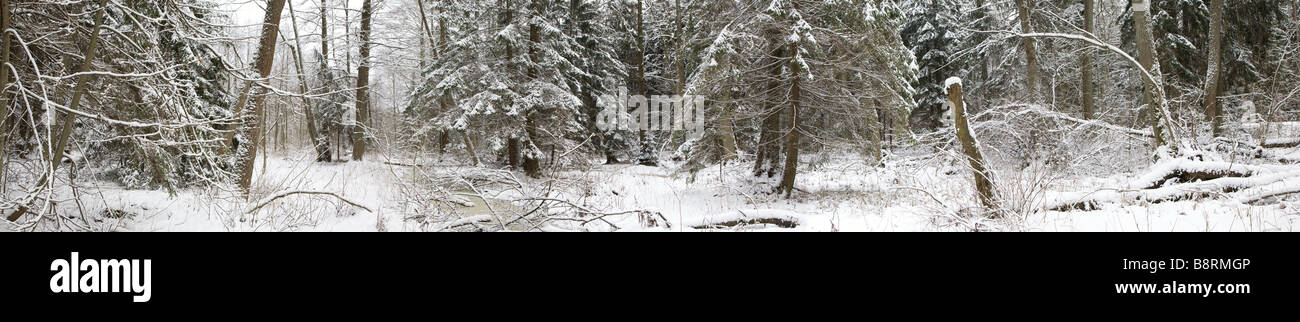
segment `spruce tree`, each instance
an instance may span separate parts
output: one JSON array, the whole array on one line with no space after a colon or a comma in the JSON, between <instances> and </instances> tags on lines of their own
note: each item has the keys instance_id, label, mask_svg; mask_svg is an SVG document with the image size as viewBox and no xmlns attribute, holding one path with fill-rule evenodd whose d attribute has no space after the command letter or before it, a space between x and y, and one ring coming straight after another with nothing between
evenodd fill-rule
<instances>
[{"instance_id":1,"label":"spruce tree","mask_svg":"<svg viewBox=\"0 0 1300 322\"><path fill-rule=\"evenodd\" d=\"M931 0L915 2L903 8L908 18L899 33L916 58L916 63L919 68L916 81L913 85L917 92L916 101L917 105L911 115L911 123L915 129L937 130L942 124L945 111L944 104L947 99L942 84L945 79L962 73L961 64L955 63L955 53L960 50L961 38L957 17L961 14L959 4L953 0Z\"/></svg>"}]
</instances>

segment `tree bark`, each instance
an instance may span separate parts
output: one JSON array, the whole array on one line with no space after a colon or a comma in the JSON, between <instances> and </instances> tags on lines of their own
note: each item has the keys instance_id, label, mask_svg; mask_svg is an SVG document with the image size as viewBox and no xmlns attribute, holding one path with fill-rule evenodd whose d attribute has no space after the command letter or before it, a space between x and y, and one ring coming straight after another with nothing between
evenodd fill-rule
<instances>
[{"instance_id":1,"label":"tree bark","mask_svg":"<svg viewBox=\"0 0 1300 322\"><path fill-rule=\"evenodd\" d=\"M1034 38L1023 38L1022 43L1026 58L1027 82L1026 90L1029 91L1031 102L1039 102L1041 95L1039 90L1040 84L1040 72L1038 64L1037 51ZM1016 0L1021 30L1022 33L1033 33L1032 22L1033 2L1030 0Z\"/></svg>"},{"instance_id":2,"label":"tree bark","mask_svg":"<svg viewBox=\"0 0 1300 322\"><path fill-rule=\"evenodd\" d=\"M676 79L675 90L675 95L683 95L686 81L685 58L685 37L682 22L682 10L680 0L674 0L675 18L675 29L677 53L675 60Z\"/></svg>"},{"instance_id":3,"label":"tree bark","mask_svg":"<svg viewBox=\"0 0 1300 322\"><path fill-rule=\"evenodd\" d=\"M462 136L468 153L471 159L472 165L476 167L480 165L480 160L476 153L476 148L473 142L473 138L468 131L464 131Z\"/></svg>"},{"instance_id":4,"label":"tree bark","mask_svg":"<svg viewBox=\"0 0 1300 322\"><path fill-rule=\"evenodd\" d=\"M1161 134L1162 130L1161 122L1162 112L1159 105L1163 97L1155 97L1159 91L1157 87L1161 86L1159 66L1155 64L1153 36L1148 14L1150 0L1133 0L1135 11L1133 15L1140 65L1156 78L1155 82L1144 78L1144 96L1148 106L1146 114L1151 123L1154 140L1154 146L1158 147L1164 145L1164 139Z\"/></svg>"},{"instance_id":5,"label":"tree bark","mask_svg":"<svg viewBox=\"0 0 1300 322\"><path fill-rule=\"evenodd\" d=\"M538 106L533 106L525 117L525 129L527 137L523 144L523 167L526 174L531 177L536 178L540 177L540 157L537 150L541 148L537 143L540 133L537 123L537 119L545 116L549 112L543 110ZM541 39L540 26L531 22L530 18L529 29L528 59L534 62L540 62L538 47ZM539 78L539 72L536 67L529 66L526 72L529 81ZM541 10L538 0L532 0L533 14Z\"/></svg>"},{"instance_id":6,"label":"tree bark","mask_svg":"<svg viewBox=\"0 0 1300 322\"><path fill-rule=\"evenodd\" d=\"M1085 50L1081 54L1081 93L1082 109L1083 118L1091 120L1095 118L1095 93L1093 77L1093 72L1092 55L1091 51ZM1088 33L1091 38L1095 31L1095 0L1083 0L1084 6L1083 12L1084 20L1084 30Z\"/></svg>"},{"instance_id":7,"label":"tree bark","mask_svg":"<svg viewBox=\"0 0 1300 322\"><path fill-rule=\"evenodd\" d=\"M646 48L646 31L644 23L644 1L636 0L635 21L636 25L635 40L636 53L633 58L636 69L632 79L633 87L630 92L630 95L640 95L650 98L647 82L646 84L646 68L645 64ZM657 149L650 140L651 136L644 129L644 124L639 131L639 147L638 164L648 166L657 166L658 162L656 155ZM652 103L647 99L647 104L640 108L650 109Z\"/></svg>"},{"instance_id":8,"label":"tree bark","mask_svg":"<svg viewBox=\"0 0 1300 322\"><path fill-rule=\"evenodd\" d=\"M780 156L780 139L778 133L780 129L781 117L780 112L782 108L771 103L777 99L769 96L763 102L763 108L760 115L762 120L757 151L757 156L754 168L754 176L762 176L765 172L769 178L774 176ZM765 95L773 95L779 87L778 79L781 75L782 64L774 60L768 60L772 67L768 70L770 77ZM784 48L779 48L772 52L771 57L784 57Z\"/></svg>"},{"instance_id":9,"label":"tree bark","mask_svg":"<svg viewBox=\"0 0 1300 322\"><path fill-rule=\"evenodd\" d=\"M370 126L369 97L370 45L370 39L372 12L371 0L364 0L362 6L361 27L359 38L359 57L356 101L355 122L353 126L353 151L352 160L357 161L362 161L367 148L368 127Z\"/></svg>"},{"instance_id":10,"label":"tree bark","mask_svg":"<svg viewBox=\"0 0 1300 322\"><path fill-rule=\"evenodd\" d=\"M1218 103L1219 90L1222 71L1221 52L1224 23L1223 18L1224 0L1213 0L1211 4L1211 18L1210 43L1208 48L1207 73L1206 81L1203 88L1206 94L1204 101L1204 112L1212 128L1213 137L1220 137L1222 125L1222 107Z\"/></svg>"},{"instance_id":11,"label":"tree bark","mask_svg":"<svg viewBox=\"0 0 1300 322\"><path fill-rule=\"evenodd\" d=\"M871 166L881 166L883 145L882 139L885 129L884 121L881 114L880 101L873 101L871 105L863 109L866 119L867 125L865 134L869 144L867 154L868 159L867 164Z\"/></svg>"},{"instance_id":12,"label":"tree bark","mask_svg":"<svg viewBox=\"0 0 1300 322\"><path fill-rule=\"evenodd\" d=\"M729 104L732 98L731 90L724 90L726 97L722 100L718 120L718 134L722 151L721 156L721 161L725 162L738 159L738 148L734 131L734 124L732 108Z\"/></svg>"},{"instance_id":13,"label":"tree bark","mask_svg":"<svg viewBox=\"0 0 1300 322\"><path fill-rule=\"evenodd\" d=\"M322 64L322 68L328 68L328 62L330 55L329 49L328 26L328 11L327 13L328 0L321 0L320 8L321 28L321 42Z\"/></svg>"},{"instance_id":14,"label":"tree bark","mask_svg":"<svg viewBox=\"0 0 1300 322\"><path fill-rule=\"evenodd\" d=\"M962 97L962 85L958 82L949 84L947 92L952 107L957 135L973 172L977 196L982 205L987 208L996 208L994 188L990 174L987 170L978 143L971 132L965 112L964 101Z\"/></svg>"},{"instance_id":15,"label":"tree bark","mask_svg":"<svg viewBox=\"0 0 1300 322\"><path fill-rule=\"evenodd\" d=\"M0 77L0 195L3 195L7 190L8 147L8 120L10 112L8 96L10 52L11 41L8 31L10 27L10 7L9 0L0 0L0 40Z\"/></svg>"},{"instance_id":16,"label":"tree bark","mask_svg":"<svg viewBox=\"0 0 1300 322\"><path fill-rule=\"evenodd\" d=\"M434 34L426 15L426 10L423 2L426 0L416 0L418 7L422 30L425 36L421 38L423 44L427 39L427 44L431 45L434 44ZM421 46L422 59L420 63L421 69L422 73L426 62L423 59L423 54L425 50L425 46ZM436 56L436 48L435 50L434 56Z\"/></svg>"},{"instance_id":17,"label":"tree bark","mask_svg":"<svg viewBox=\"0 0 1300 322\"><path fill-rule=\"evenodd\" d=\"M294 39L296 46L292 48L295 60L295 65L298 74L299 90L302 95L303 111L310 142L317 153L316 162L326 162L330 161L330 150L326 139L320 135L317 129L314 113L310 99L305 95L309 95L309 89L303 65L301 38L296 25L296 15L292 6L292 1L287 1L288 8L295 39ZM327 57L322 54L322 58ZM324 25L324 19L321 24Z\"/></svg>"},{"instance_id":18,"label":"tree bark","mask_svg":"<svg viewBox=\"0 0 1300 322\"><path fill-rule=\"evenodd\" d=\"M790 127L786 134L785 149L785 165L781 183L778 188L778 193L784 192L787 199L792 196L796 176L799 157L799 144L800 136L799 127L800 121L798 116L800 105L800 98L801 92L799 71L793 71L793 78L789 95L790 103L786 108L787 118L790 122ZM791 51L797 53L799 48L794 48L795 44L792 44Z\"/></svg>"},{"instance_id":19,"label":"tree bark","mask_svg":"<svg viewBox=\"0 0 1300 322\"><path fill-rule=\"evenodd\" d=\"M344 47L345 57L345 73L352 70L351 52L350 50L352 42L351 41L350 16L350 1L345 0L343 8L344 15L343 16L343 22L345 29L344 37L345 43Z\"/></svg>"},{"instance_id":20,"label":"tree bark","mask_svg":"<svg viewBox=\"0 0 1300 322\"><path fill-rule=\"evenodd\" d=\"M262 87L253 84L259 80L250 80L246 86L245 95L250 98L251 102L238 104L244 119L239 131L246 140L246 144L240 144L237 151L240 174L239 183L240 189L245 196L249 195L257 151L256 143L260 141L260 136L264 121L260 118L265 102L266 96ZM274 55L281 16L286 0L268 0L258 52L254 60L254 68L257 78L262 79L269 77L274 60Z\"/></svg>"},{"instance_id":21,"label":"tree bark","mask_svg":"<svg viewBox=\"0 0 1300 322\"><path fill-rule=\"evenodd\" d=\"M438 24L438 43L434 50L435 57L438 56L439 50L446 46L449 41L449 37L447 33L447 23L446 18L440 16ZM474 145L472 143L472 139L468 131L464 132L467 151L471 157L474 165L477 166L480 162L476 154ZM443 131L439 144L439 153L445 153L445 147L449 141L448 136L452 135L450 131ZM439 100L440 108L439 113L447 111L450 107L450 98L443 98Z\"/></svg>"}]
</instances>

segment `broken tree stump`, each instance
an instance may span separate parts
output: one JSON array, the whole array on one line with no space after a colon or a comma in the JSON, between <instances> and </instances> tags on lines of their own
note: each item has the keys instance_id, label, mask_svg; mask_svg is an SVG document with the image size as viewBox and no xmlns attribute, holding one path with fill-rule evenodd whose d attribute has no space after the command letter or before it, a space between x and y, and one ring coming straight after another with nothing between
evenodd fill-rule
<instances>
[{"instance_id":1,"label":"broken tree stump","mask_svg":"<svg viewBox=\"0 0 1300 322\"><path fill-rule=\"evenodd\" d=\"M982 205L988 208L996 208L994 188L990 173L985 167L984 160L977 141L970 130L965 111L964 101L962 95L962 83L960 78L953 77L946 80L944 86L947 92L952 110L958 139L961 143L962 147L973 173L977 195Z\"/></svg>"}]
</instances>

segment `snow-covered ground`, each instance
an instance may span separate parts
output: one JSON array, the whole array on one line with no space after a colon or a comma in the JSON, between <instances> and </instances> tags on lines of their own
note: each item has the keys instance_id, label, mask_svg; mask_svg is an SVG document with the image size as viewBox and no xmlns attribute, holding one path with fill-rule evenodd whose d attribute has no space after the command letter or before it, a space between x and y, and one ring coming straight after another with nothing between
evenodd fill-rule
<instances>
[{"instance_id":1,"label":"snow-covered ground","mask_svg":"<svg viewBox=\"0 0 1300 322\"><path fill-rule=\"evenodd\" d=\"M1112 193L1142 179L1138 173L1124 173L1101 178L1087 177L1056 179L1030 184L1032 176L1022 176L1003 188L1022 191L1019 211L993 220L976 213L969 175L955 167L927 165L868 167L849 158L801 170L793 199L769 193L779 178L757 178L749 174L750 164L743 163L707 168L693 175L661 167L610 165L556 172L548 179L524 179L524 175L497 171L520 181L522 187L476 186L492 206L458 188L460 199L433 208L412 199L448 198L420 195L418 172L454 173L468 171L464 166L450 165L420 168L376 156L374 161L339 163L311 163L309 151L267 158L265 171L259 162L251 202L245 202L235 193L214 188L182 190L171 196L165 191L126 190L107 182L80 182L76 202L69 186L59 189L59 226L43 225L37 229L145 231L427 231L472 227L471 222L511 230L570 231L1097 231L1291 231L1300 230L1300 201L1294 196L1270 203L1251 205L1224 198L1158 203L1120 201L1101 205L1099 210L1062 212L1045 210L1045 200L1076 196L1081 192ZM545 220L536 206L539 199L562 201L581 208L549 208L551 220ZM291 195L270 201L268 196L294 191L334 193L371 211L350 205L329 195ZM519 213L535 213L525 220L513 220Z\"/></svg>"}]
</instances>

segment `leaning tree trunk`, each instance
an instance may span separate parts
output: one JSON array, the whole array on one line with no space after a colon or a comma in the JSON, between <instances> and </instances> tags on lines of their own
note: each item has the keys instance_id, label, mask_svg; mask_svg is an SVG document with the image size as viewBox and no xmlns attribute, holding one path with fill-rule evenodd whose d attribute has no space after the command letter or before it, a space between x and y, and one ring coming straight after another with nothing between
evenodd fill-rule
<instances>
[{"instance_id":1,"label":"leaning tree trunk","mask_svg":"<svg viewBox=\"0 0 1300 322\"><path fill-rule=\"evenodd\" d=\"M988 208L996 208L995 195L990 173L986 168L978 143L969 127L962 95L962 85L960 80L954 77L945 82L946 89L953 112L957 135L973 173L977 195L982 205Z\"/></svg>"},{"instance_id":2,"label":"leaning tree trunk","mask_svg":"<svg viewBox=\"0 0 1300 322\"><path fill-rule=\"evenodd\" d=\"M1030 38L1023 38L1022 43L1025 54L1027 75L1027 89L1029 93L1031 101L1037 103L1040 99L1040 72L1037 59L1037 52L1034 39ZM1021 32L1026 34L1033 33L1032 22L1033 2L1030 0L1017 0L1017 5L1020 22Z\"/></svg>"},{"instance_id":3,"label":"leaning tree trunk","mask_svg":"<svg viewBox=\"0 0 1300 322\"><path fill-rule=\"evenodd\" d=\"M1093 74L1092 55L1090 51L1086 50L1081 53L1081 90L1082 112L1084 119L1092 120L1095 116L1095 92L1093 78ZM1084 30L1088 33L1090 38L1095 32L1095 0L1083 0L1084 6L1083 12L1084 20Z\"/></svg>"},{"instance_id":4,"label":"leaning tree trunk","mask_svg":"<svg viewBox=\"0 0 1300 322\"><path fill-rule=\"evenodd\" d=\"M371 0L364 0L362 6L361 27L359 38L359 57L356 101L355 122L353 126L353 150L352 161L362 161L366 152L369 121L369 78L370 64L369 60L370 50L370 39L372 12Z\"/></svg>"},{"instance_id":5,"label":"leaning tree trunk","mask_svg":"<svg viewBox=\"0 0 1300 322\"><path fill-rule=\"evenodd\" d=\"M317 129L316 122L311 102L307 95L309 94L309 90L303 64L301 37L296 26L296 17L292 5L292 1L287 1L290 17L295 39L294 39L296 46L292 48L295 60L295 65L298 74L299 90L302 95L303 112L310 141L317 153L316 162L326 162L331 161L330 149L326 138L320 135ZM326 57L323 53L322 58Z\"/></svg>"},{"instance_id":6,"label":"leaning tree trunk","mask_svg":"<svg viewBox=\"0 0 1300 322\"><path fill-rule=\"evenodd\" d=\"M1218 101L1220 82L1222 72L1221 55L1222 40L1224 24L1222 14L1223 14L1224 0L1213 0L1211 6L1211 20L1210 43L1208 48L1207 75L1204 88L1206 94L1203 106L1207 119L1211 123L1213 137L1221 137L1222 119L1222 108Z\"/></svg>"},{"instance_id":7,"label":"leaning tree trunk","mask_svg":"<svg viewBox=\"0 0 1300 322\"><path fill-rule=\"evenodd\" d=\"M96 14L95 23L89 35L89 44L82 54L84 58L78 70L77 82L71 100L68 105L68 109L75 110L79 108L81 97L85 94L90 76L86 73L90 72L95 58L99 40L99 32L102 28L107 8L107 0L101 0ZM38 187L46 185L51 177L58 169L64 156L64 151L75 124L76 115L70 112L64 112L60 122L60 131L52 146L47 152L50 162L49 170L43 174L37 185ZM27 212L28 206L20 206L18 210L6 218L12 222L16 222L21 216ZM6 42L8 34L6 31Z\"/></svg>"},{"instance_id":8,"label":"leaning tree trunk","mask_svg":"<svg viewBox=\"0 0 1300 322\"><path fill-rule=\"evenodd\" d=\"M281 13L285 5L286 0L268 0L258 52L254 60L254 64L257 80L251 80L246 84L244 94L252 100L245 106L244 101L237 106L241 110L242 122L238 132L245 138L244 144L239 144L237 151L237 158L240 172L239 185L241 191L245 196L249 195L257 151L256 143L259 142L263 121L260 117L265 103L266 96L262 87L253 83L268 77L273 65Z\"/></svg>"}]
</instances>

